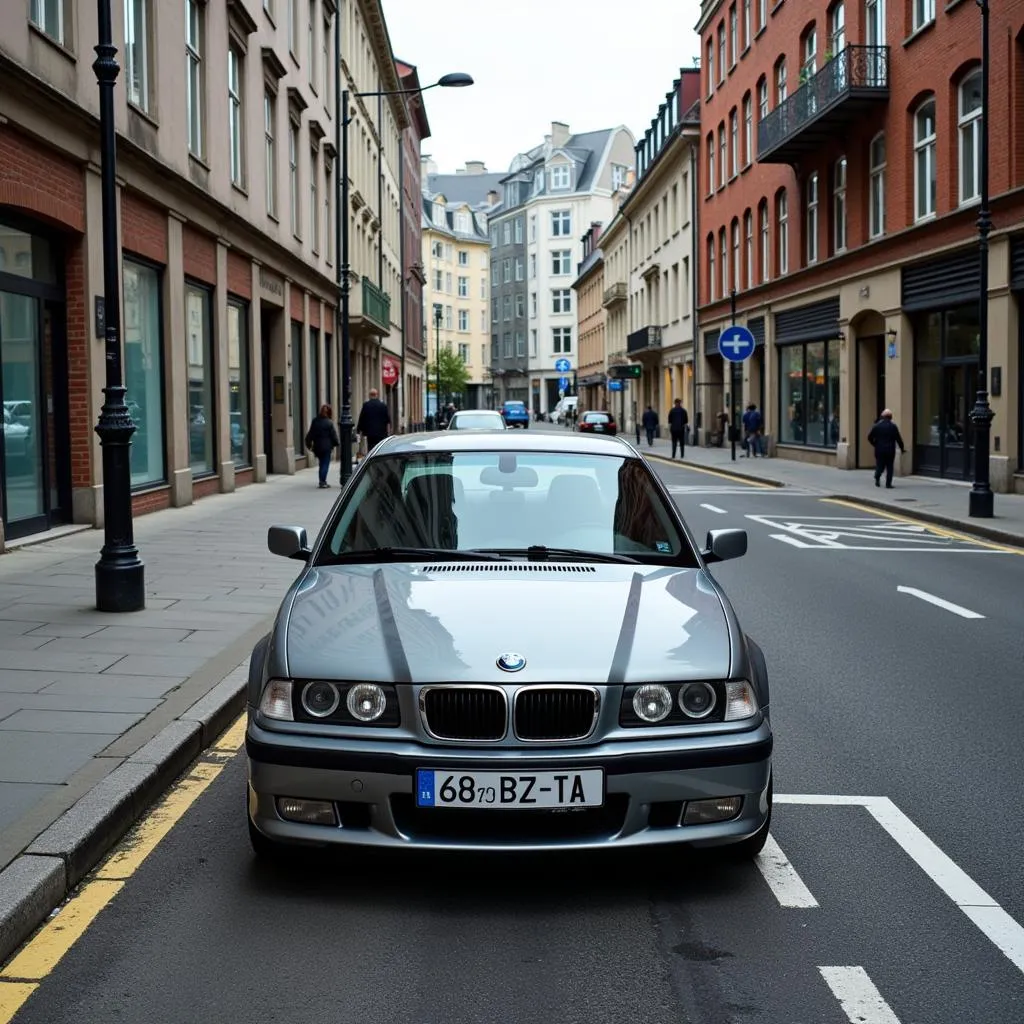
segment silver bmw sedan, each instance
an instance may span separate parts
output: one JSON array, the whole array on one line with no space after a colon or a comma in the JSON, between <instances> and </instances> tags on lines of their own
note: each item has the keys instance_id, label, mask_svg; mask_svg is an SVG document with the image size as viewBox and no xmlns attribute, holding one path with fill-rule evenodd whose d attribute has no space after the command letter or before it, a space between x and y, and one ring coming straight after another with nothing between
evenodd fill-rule
<instances>
[{"instance_id":1,"label":"silver bmw sedan","mask_svg":"<svg viewBox=\"0 0 1024 1024\"><path fill-rule=\"evenodd\" d=\"M303 563L268 634L253 649L248 684L248 825L255 851L268 856L301 845L483 850L618 848L677 843L752 858L767 841L772 805L772 748L767 671L761 649L744 631L708 564L744 555L748 542L744 530L712 530L700 548L664 487L637 450L621 438L525 433L514 442L475 431L393 436L373 449L343 489L312 546L301 527L275 526L268 531L270 552Z\"/></svg>"}]
</instances>

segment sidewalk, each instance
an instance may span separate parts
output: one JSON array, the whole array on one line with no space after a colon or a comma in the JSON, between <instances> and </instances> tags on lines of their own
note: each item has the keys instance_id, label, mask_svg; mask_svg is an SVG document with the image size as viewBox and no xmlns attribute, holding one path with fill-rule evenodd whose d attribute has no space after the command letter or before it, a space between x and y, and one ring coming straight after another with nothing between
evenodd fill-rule
<instances>
[{"instance_id":1,"label":"sidewalk","mask_svg":"<svg viewBox=\"0 0 1024 1024\"><path fill-rule=\"evenodd\" d=\"M969 483L918 476L894 477L893 490L875 487L872 470L842 470L779 458L746 458L740 444L736 444L737 459L732 461L730 445L720 448L686 446L685 460L678 463L772 485L798 488L826 496L854 501L896 514L912 517L1006 544L1024 546L1024 495L995 494L994 499L994 518L985 520L968 517ZM644 438L639 447L643 454L670 459L671 441L658 437L651 449ZM635 435L629 435L629 440L635 443Z\"/></svg>"},{"instance_id":2,"label":"sidewalk","mask_svg":"<svg viewBox=\"0 0 1024 1024\"><path fill-rule=\"evenodd\" d=\"M103 531L89 530L13 551L0 557L0 871L0 963L38 917L48 912L154 797L242 710L248 656L255 641L268 630L285 590L299 572L300 564L272 556L266 546L267 527L275 522L302 525L315 537L339 489L318 490L315 472L303 472L136 519L135 536L146 571L147 607L139 613L116 615L95 611L94 568L103 540Z\"/></svg>"}]
</instances>

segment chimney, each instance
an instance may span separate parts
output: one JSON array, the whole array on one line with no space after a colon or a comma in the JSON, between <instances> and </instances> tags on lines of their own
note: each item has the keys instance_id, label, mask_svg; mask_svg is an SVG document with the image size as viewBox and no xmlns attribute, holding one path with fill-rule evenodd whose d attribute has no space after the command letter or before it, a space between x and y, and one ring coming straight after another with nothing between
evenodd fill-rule
<instances>
[{"instance_id":1,"label":"chimney","mask_svg":"<svg viewBox=\"0 0 1024 1024\"><path fill-rule=\"evenodd\" d=\"M551 134L550 138L552 147L559 148L566 145L570 137L570 133L569 126L563 122L551 122Z\"/></svg>"},{"instance_id":2,"label":"chimney","mask_svg":"<svg viewBox=\"0 0 1024 1024\"><path fill-rule=\"evenodd\" d=\"M465 173L471 175L477 175L486 173L486 167L484 161L467 161L465 167Z\"/></svg>"},{"instance_id":3,"label":"chimney","mask_svg":"<svg viewBox=\"0 0 1024 1024\"><path fill-rule=\"evenodd\" d=\"M497 191L492 189L487 194L488 205L494 205L498 203L500 199L500 195Z\"/></svg>"},{"instance_id":4,"label":"chimney","mask_svg":"<svg viewBox=\"0 0 1024 1024\"><path fill-rule=\"evenodd\" d=\"M429 154L423 154L421 157L421 176L438 173L438 168L436 163Z\"/></svg>"}]
</instances>

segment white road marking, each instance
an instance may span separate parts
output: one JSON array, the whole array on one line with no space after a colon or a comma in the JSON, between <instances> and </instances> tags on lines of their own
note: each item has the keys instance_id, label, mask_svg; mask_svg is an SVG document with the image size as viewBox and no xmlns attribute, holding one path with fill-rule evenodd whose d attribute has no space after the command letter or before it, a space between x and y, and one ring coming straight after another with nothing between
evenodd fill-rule
<instances>
[{"instance_id":1,"label":"white road marking","mask_svg":"<svg viewBox=\"0 0 1024 1024\"><path fill-rule=\"evenodd\" d=\"M926 592L912 587L898 586L897 592L908 594L966 619L984 619L985 616Z\"/></svg>"},{"instance_id":2,"label":"white road marking","mask_svg":"<svg viewBox=\"0 0 1024 1024\"><path fill-rule=\"evenodd\" d=\"M900 1024L899 1020L877 989L862 966L820 966L819 971L852 1024Z\"/></svg>"},{"instance_id":3,"label":"white road marking","mask_svg":"<svg viewBox=\"0 0 1024 1024\"><path fill-rule=\"evenodd\" d=\"M762 851L756 858L755 862L781 906L792 908L814 908L820 906L795 870L773 837L770 833Z\"/></svg>"},{"instance_id":4,"label":"white road marking","mask_svg":"<svg viewBox=\"0 0 1024 1024\"><path fill-rule=\"evenodd\" d=\"M787 488L761 488L746 486L685 485L669 484L666 489L672 494L688 495L699 494L733 494L749 496L776 496L812 498L822 496L818 493Z\"/></svg>"},{"instance_id":5,"label":"white road marking","mask_svg":"<svg viewBox=\"0 0 1024 1024\"><path fill-rule=\"evenodd\" d=\"M703 503L699 506L705 509L718 514L727 514L727 510L718 507L710 504Z\"/></svg>"},{"instance_id":6,"label":"white road marking","mask_svg":"<svg viewBox=\"0 0 1024 1024\"><path fill-rule=\"evenodd\" d=\"M807 549L816 547L816 545L811 545L792 537L782 534L771 534L771 538L788 544L795 547L800 548Z\"/></svg>"},{"instance_id":7,"label":"white road marking","mask_svg":"<svg viewBox=\"0 0 1024 1024\"><path fill-rule=\"evenodd\" d=\"M1024 974L1024 928L948 856L887 797L828 795L775 794L774 802L782 804L805 805L863 806L909 856L976 926L1020 971Z\"/></svg>"}]
</instances>

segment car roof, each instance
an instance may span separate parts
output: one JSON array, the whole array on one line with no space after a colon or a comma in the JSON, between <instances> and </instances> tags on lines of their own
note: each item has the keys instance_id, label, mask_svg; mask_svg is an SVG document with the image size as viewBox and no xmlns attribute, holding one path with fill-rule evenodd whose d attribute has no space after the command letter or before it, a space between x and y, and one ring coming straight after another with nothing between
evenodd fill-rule
<instances>
[{"instance_id":1,"label":"car roof","mask_svg":"<svg viewBox=\"0 0 1024 1024\"><path fill-rule=\"evenodd\" d=\"M425 454L433 452L460 452L510 450L522 452L560 453L616 456L622 458L641 458L639 454L627 441L620 437L582 435L569 433L548 433L541 431L522 431L502 433L436 431L432 432L392 435L378 444L367 458L375 458L382 455L407 454Z\"/></svg>"}]
</instances>

